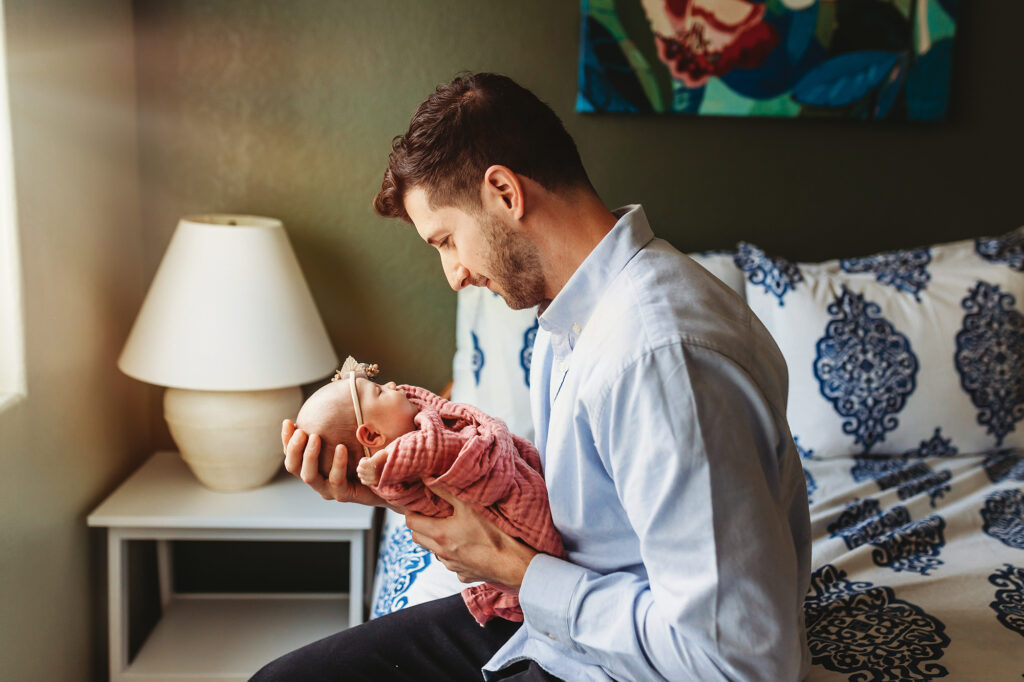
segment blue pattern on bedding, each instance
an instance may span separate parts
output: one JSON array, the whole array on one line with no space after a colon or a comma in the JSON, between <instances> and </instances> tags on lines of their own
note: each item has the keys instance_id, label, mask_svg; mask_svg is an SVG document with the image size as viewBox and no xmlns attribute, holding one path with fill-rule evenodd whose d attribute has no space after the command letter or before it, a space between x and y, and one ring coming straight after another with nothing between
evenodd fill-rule
<instances>
[{"instance_id":1,"label":"blue pattern on bedding","mask_svg":"<svg viewBox=\"0 0 1024 682\"><path fill-rule=\"evenodd\" d=\"M479 387L480 382L481 372L485 363L485 357L480 344L479 338L475 332L470 331L473 346L473 350L471 360L471 369L476 383Z\"/></svg>"},{"instance_id":2,"label":"blue pattern on bedding","mask_svg":"<svg viewBox=\"0 0 1024 682\"><path fill-rule=\"evenodd\" d=\"M1024 492L1018 489L998 490L986 497L984 506L980 513L983 520L983 532L1010 547L1018 549L1024 549Z\"/></svg>"},{"instance_id":3,"label":"blue pattern on bedding","mask_svg":"<svg viewBox=\"0 0 1024 682\"><path fill-rule=\"evenodd\" d=\"M991 482L996 483L1006 480L1024 481L1024 458L1018 450L1004 449L991 452L985 458L983 466Z\"/></svg>"},{"instance_id":4,"label":"blue pattern on bedding","mask_svg":"<svg viewBox=\"0 0 1024 682\"><path fill-rule=\"evenodd\" d=\"M866 543L873 545L872 559L876 565L888 567L897 572L912 571L925 575L945 563L937 557L945 543L944 533L945 521L939 515L931 515L919 521L912 522L908 509L901 505L882 511L877 500L871 498L852 502L828 528L832 537L841 536L850 550Z\"/></svg>"},{"instance_id":5,"label":"blue pattern on bedding","mask_svg":"<svg viewBox=\"0 0 1024 682\"><path fill-rule=\"evenodd\" d=\"M989 582L998 588L994 596L994 601L990 603L990 607L996 612L999 622L1012 631L1024 636L1024 569L1006 563L1002 569L996 571L988 577Z\"/></svg>"},{"instance_id":6,"label":"blue pattern on bedding","mask_svg":"<svg viewBox=\"0 0 1024 682\"><path fill-rule=\"evenodd\" d=\"M927 266L931 261L930 249L923 248L877 254L869 257L843 259L839 261L841 270L848 273L873 273L878 282L892 286L901 291L909 293L920 303L920 292L925 289L930 278Z\"/></svg>"},{"instance_id":7,"label":"blue pattern on bedding","mask_svg":"<svg viewBox=\"0 0 1024 682\"><path fill-rule=\"evenodd\" d=\"M1016 271L1024 271L1024 231L1016 230L1000 237L990 238L976 238L975 243L975 252L988 262L1005 264Z\"/></svg>"},{"instance_id":8,"label":"blue pattern on bedding","mask_svg":"<svg viewBox=\"0 0 1024 682\"><path fill-rule=\"evenodd\" d=\"M406 594L421 572L430 564L431 556L429 552L412 540L411 531L402 524L394 528L381 544L375 580L378 592L374 601L373 619L403 608L409 603Z\"/></svg>"},{"instance_id":9,"label":"blue pattern on bedding","mask_svg":"<svg viewBox=\"0 0 1024 682\"><path fill-rule=\"evenodd\" d=\"M946 439L941 437L941 427L937 427L932 437L922 441L917 449L909 450L905 454L918 457L941 456L951 456L957 454L958 450L952 443L952 439Z\"/></svg>"},{"instance_id":10,"label":"blue pattern on bedding","mask_svg":"<svg viewBox=\"0 0 1024 682\"><path fill-rule=\"evenodd\" d=\"M948 675L947 669L935 661L943 656L945 649L950 643L943 623L914 604L897 598L891 587L874 585L870 581L847 581L847 573L831 564L827 564L812 573L809 593L804 603L805 620L812 663L833 671L850 675L849 680L930 680Z\"/></svg>"},{"instance_id":11,"label":"blue pattern on bedding","mask_svg":"<svg viewBox=\"0 0 1024 682\"><path fill-rule=\"evenodd\" d=\"M734 258L735 265L742 270L751 284L762 286L769 294L776 297L780 306L784 306L784 295L803 281L803 277L797 265L783 258L775 258L767 256L764 251L753 245L745 242L739 242Z\"/></svg>"},{"instance_id":12,"label":"blue pattern on bedding","mask_svg":"<svg viewBox=\"0 0 1024 682\"><path fill-rule=\"evenodd\" d=\"M956 335L955 365L960 377L962 386L978 409L977 422L987 428L987 432L995 437L995 446L1001 445L1006 435L1015 430L1015 424L1024 417L1024 320L1024 316L1014 308L1015 299L1013 295L1001 292L999 286L979 281L960 304L966 312L961 330Z\"/></svg>"},{"instance_id":13,"label":"blue pattern on bedding","mask_svg":"<svg viewBox=\"0 0 1024 682\"><path fill-rule=\"evenodd\" d=\"M825 335L817 343L813 370L821 393L843 419L843 433L854 435L854 442L863 446L865 453L885 438L885 433L895 429L899 422L895 415L903 408L907 399L914 390L918 361L907 337L881 316L880 307L845 287L826 311L834 318L826 325Z\"/></svg>"},{"instance_id":14,"label":"blue pattern on bedding","mask_svg":"<svg viewBox=\"0 0 1024 682\"><path fill-rule=\"evenodd\" d=\"M537 318L531 327L526 329L523 335L523 346L519 356L520 360L520 365L524 373L524 380L527 387L530 385L530 371L532 360L532 354L534 343L539 325L539 318Z\"/></svg>"}]
</instances>

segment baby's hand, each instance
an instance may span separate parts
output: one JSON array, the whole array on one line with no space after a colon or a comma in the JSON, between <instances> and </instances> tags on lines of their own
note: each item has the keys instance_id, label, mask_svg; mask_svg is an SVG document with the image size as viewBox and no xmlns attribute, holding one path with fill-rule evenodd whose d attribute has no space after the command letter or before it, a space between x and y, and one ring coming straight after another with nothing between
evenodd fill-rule
<instances>
[{"instance_id":1,"label":"baby's hand","mask_svg":"<svg viewBox=\"0 0 1024 682\"><path fill-rule=\"evenodd\" d=\"M377 485L380 479L380 475L387 458L387 451L382 449L370 457L365 457L360 460L357 465L357 474L362 484L368 487Z\"/></svg>"}]
</instances>

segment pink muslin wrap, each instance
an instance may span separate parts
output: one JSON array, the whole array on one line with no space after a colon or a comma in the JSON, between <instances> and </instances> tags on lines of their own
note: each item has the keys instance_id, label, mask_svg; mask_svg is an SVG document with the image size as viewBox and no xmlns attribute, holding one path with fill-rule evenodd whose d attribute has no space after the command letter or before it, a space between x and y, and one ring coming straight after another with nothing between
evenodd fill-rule
<instances>
[{"instance_id":1,"label":"pink muslin wrap","mask_svg":"<svg viewBox=\"0 0 1024 682\"><path fill-rule=\"evenodd\" d=\"M564 555L561 538L553 524L539 454L530 441L510 433L505 423L471 406L448 401L420 387L401 385L401 389L420 411L413 419L418 429L396 439L387 447L389 454L374 491L388 502L431 517L446 517L454 513L451 505L428 489L427 484L441 483L459 499L468 502L506 534L519 539L538 551L560 557ZM472 615L482 625L495 616L514 621L524 620L516 591L493 582L465 588L461 593Z\"/></svg>"}]
</instances>

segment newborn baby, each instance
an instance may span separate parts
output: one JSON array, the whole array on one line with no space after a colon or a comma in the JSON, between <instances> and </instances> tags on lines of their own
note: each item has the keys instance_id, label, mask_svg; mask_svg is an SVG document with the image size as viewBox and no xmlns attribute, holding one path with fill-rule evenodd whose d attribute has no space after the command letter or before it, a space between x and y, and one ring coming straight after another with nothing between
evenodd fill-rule
<instances>
[{"instance_id":1,"label":"newborn baby","mask_svg":"<svg viewBox=\"0 0 1024 682\"><path fill-rule=\"evenodd\" d=\"M530 442L510 433L503 421L488 416L472 406L450 402L422 388L389 382L382 385L367 379L367 366L360 368L349 361L330 383L319 389L303 404L295 423L306 432L318 434L322 441L319 469L325 477L330 473L335 445L344 443L350 453L363 452L354 469L361 482L390 504L429 516L442 517L452 515L452 506L429 489L426 484L441 483L458 498L471 504L504 532L541 552L563 556L562 540L553 525L538 452ZM514 621L524 620L516 592L494 582L464 588L462 595L473 617L482 625L495 616ZM348 478L353 478L352 456Z\"/></svg>"}]
</instances>

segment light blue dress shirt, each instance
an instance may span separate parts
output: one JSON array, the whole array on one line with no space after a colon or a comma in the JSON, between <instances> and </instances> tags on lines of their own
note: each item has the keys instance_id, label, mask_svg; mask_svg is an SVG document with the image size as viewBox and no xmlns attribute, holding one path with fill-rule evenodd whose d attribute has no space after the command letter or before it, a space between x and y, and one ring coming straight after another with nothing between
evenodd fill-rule
<instances>
[{"instance_id":1,"label":"light blue dress shirt","mask_svg":"<svg viewBox=\"0 0 1024 682\"><path fill-rule=\"evenodd\" d=\"M808 665L802 607L809 580L810 551L808 505L801 464L786 422L787 370L775 342L738 295L668 243L654 237L641 207L634 205L616 211L619 220L540 316L531 369L531 406L555 524L564 539L568 560L538 554L527 569L520 593L525 624L485 667L485 675L527 657L564 680L769 680L773 682L803 678Z\"/></svg>"}]
</instances>

